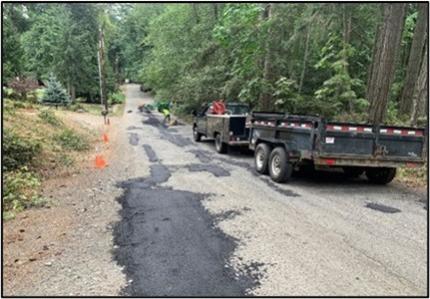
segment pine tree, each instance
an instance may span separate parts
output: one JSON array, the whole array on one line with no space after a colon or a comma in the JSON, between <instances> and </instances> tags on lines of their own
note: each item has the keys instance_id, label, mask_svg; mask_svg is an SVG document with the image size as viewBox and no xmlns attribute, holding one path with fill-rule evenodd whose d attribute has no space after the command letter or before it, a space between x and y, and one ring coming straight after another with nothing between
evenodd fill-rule
<instances>
[{"instance_id":1,"label":"pine tree","mask_svg":"<svg viewBox=\"0 0 430 299\"><path fill-rule=\"evenodd\" d=\"M55 76L51 74L44 94L41 100L43 104L50 105L55 105L56 107L70 104L70 99L67 93L60 83L55 77Z\"/></svg>"}]
</instances>

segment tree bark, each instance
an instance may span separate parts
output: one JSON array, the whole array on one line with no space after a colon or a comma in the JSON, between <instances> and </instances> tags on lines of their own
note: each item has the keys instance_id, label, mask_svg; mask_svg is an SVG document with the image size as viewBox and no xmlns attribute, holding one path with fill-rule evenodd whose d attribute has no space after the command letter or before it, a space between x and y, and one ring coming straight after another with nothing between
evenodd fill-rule
<instances>
[{"instance_id":1,"label":"tree bark","mask_svg":"<svg viewBox=\"0 0 430 299\"><path fill-rule=\"evenodd\" d=\"M304 53L303 62L303 66L300 78L298 92L300 94L302 90L303 86L306 69L307 62L308 58L309 47L310 31L309 25L308 24L306 31L306 36Z\"/></svg>"},{"instance_id":2,"label":"tree bark","mask_svg":"<svg viewBox=\"0 0 430 299\"><path fill-rule=\"evenodd\" d=\"M218 3L213 3L212 5L214 16L215 21L218 21Z\"/></svg>"},{"instance_id":3,"label":"tree bark","mask_svg":"<svg viewBox=\"0 0 430 299\"><path fill-rule=\"evenodd\" d=\"M274 76L273 63L273 56L272 33L272 29L269 25L267 33L265 44L265 51L263 71L263 78L266 84L264 85L273 83ZM264 111L270 111L273 107L273 96L271 90L268 90L267 86L265 86L261 94L259 99L261 108ZM268 3L265 8L263 15L263 21L268 21L272 18L273 10L273 3Z\"/></svg>"},{"instance_id":4,"label":"tree bark","mask_svg":"<svg viewBox=\"0 0 430 299\"><path fill-rule=\"evenodd\" d=\"M352 28L352 17L351 10L354 8L349 4L344 3L343 6L343 15L342 13L343 21L343 59L345 62L343 69L344 67L344 72L349 75L349 72L347 62L348 62L347 49L350 43ZM353 113L354 108L353 103L351 98L348 102L349 113Z\"/></svg>"},{"instance_id":5,"label":"tree bark","mask_svg":"<svg viewBox=\"0 0 430 299\"><path fill-rule=\"evenodd\" d=\"M414 87L419 75L421 61L423 57L422 55L423 51L426 41L428 26L428 8L426 3L418 3L418 17L415 29L407 66L406 75L401 97L400 102L400 107L399 112L403 115L410 115L412 110L412 99L414 92Z\"/></svg>"},{"instance_id":6,"label":"tree bark","mask_svg":"<svg viewBox=\"0 0 430 299\"><path fill-rule=\"evenodd\" d=\"M412 126L416 126L418 118L421 114L421 110L426 109L424 108L426 101L428 105L428 48L426 44L424 52L422 56L422 60L421 67L419 71L418 79L413 93L412 100L412 113L410 121Z\"/></svg>"},{"instance_id":7,"label":"tree bark","mask_svg":"<svg viewBox=\"0 0 430 299\"><path fill-rule=\"evenodd\" d=\"M192 5L194 17L196 21L196 23L200 23L200 18L198 12L198 7L197 5L199 4L195 3L192 3Z\"/></svg>"},{"instance_id":8,"label":"tree bark","mask_svg":"<svg viewBox=\"0 0 430 299\"><path fill-rule=\"evenodd\" d=\"M369 114L368 121L377 124L382 123L385 117L388 101L389 92L394 76L396 57L400 44L404 23L406 7L406 3L384 3L384 16L375 45L375 50L368 81L367 92L367 98L370 102Z\"/></svg>"}]
</instances>

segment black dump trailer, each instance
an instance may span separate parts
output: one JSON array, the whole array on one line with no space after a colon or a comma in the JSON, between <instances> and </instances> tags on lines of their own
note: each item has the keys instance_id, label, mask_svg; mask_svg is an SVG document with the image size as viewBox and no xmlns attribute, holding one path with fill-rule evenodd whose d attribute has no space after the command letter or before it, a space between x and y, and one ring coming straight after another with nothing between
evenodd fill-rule
<instances>
[{"instance_id":1,"label":"black dump trailer","mask_svg":"<svg viewBox=\"0 0 430 299\"><path fill-rule=\"evenodd\" d=\"M254 150L255 167L258 172L264 174L269 173L272 179L277 182L283 182L289 179L294 168L307 167L313 167L317 169L336 168L342 168L346 175L353 177L365 173L370 182L382 184L387 184L394 178L397 167L403 166L412 167L419 167L424 163L427 129L419 128L334 122L327 122L324 118L311 116L291 115L280 113L253 112L247 124L250 129L250 149Z\"/></svg>"}]
</instances>

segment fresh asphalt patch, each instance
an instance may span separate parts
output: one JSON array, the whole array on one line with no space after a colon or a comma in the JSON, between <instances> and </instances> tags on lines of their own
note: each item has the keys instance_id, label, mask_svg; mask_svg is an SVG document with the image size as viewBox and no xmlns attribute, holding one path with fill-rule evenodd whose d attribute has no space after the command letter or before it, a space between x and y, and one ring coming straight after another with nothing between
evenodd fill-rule
<instances>
[{"instance_id":1,"label":"fresh asphalt patch","mask_svg":"<svg viewBox=\"0 0 430 299\"><path fill-rule=\"evenodd\" d=\"M157 162L159 160L155 152L149 144L143 144L143 147L145 151L146 155L147 155L150 162Z\"/></svg>"},{"instance_id":2,"label":"fresh asphalt patch","mask_svg":"<svg viewBox=\"0 0 430 299\"><path fill-rule=\"evenodd\" d=\"M237 244L237 240L223 233L216 225L223 217L229 217L238 216L230 212L225 215L211 215L201 203L209 194L196 193L158 186L159 184L167 181L170 176L168 168L160 164L152 164L150 177L130 180L119 185L124 189L123 196L117 200L122 204L121 221L114 226L114 241L115 245L114 255L118 263L123 266L129 283L123 291L124 296L243 296L247 295L246 291L258 285L258 281L261 277L260 271L252 265L243 265L243 269L237 272L229 265L229 260Z\"/></svg>"},{"instance_id":3,"label":"fresh asphalt patch","mask_svg":"<svg viewBox=\"0 0 430 299\"><path fill-rule=\"evenodd\" d=\"M282 188L268 178L263 176L255 171L254 167L247 162L237 161L232 159L221 157L212 153L208 151L197 149L192 149L187 152L193 153L196 158L205 165L215 165L209 162L216 160L248 170L252 174L257 177L258 177L267 185L273 190L285 196L292 197L296 197L301 196L291 190ZM199 168L203 168L202 166Z\"/></svg>"},{"instance_id":4,"label":"fresh asphalt patch","mask_svg":"<svg viewBox=\"0 0 430 299\"><path fill-rule=\"evenodd\" d=\"M368 208L379 211L385 213L396 213L401 212L401 210L396 208L380 204L374 203L367 203L366 206Z\"/></svg>"},{"instance_id":5,"label":"fresh asphalt patch","mask_svg":"<svg viewBox=\"0 0 430 299\"><path fill-rule=\"evenodd\" d=\"M139 137L137 133L129 133L129 143L134 146L138 145L139 141Z\"/></svg>"},{"instance_id":6,"label":"fresh asphalt patch","mask_svg":"<svg viewBox=\"0 0 430 299\"><path fill-rule=\"evenodd\" d=\"M212 174L216 177L221 177L230 176L230 172L218 165L214 164L189 164L184 166L190 171L193 172L208 172Z\"/></svg>"},{"instance_id":7,"label":"fresh asphalt patch","mask_svg":"<svg viewBox=\"0 0 430 299\"><path fill-rule=\"evenodd\" d=\"M171 134L177 131L174 129L170 128L164 124L155 116L151 114L149 114L148 116L147 114L147 119L142 121L143 123L144 124L149 125L155 128L159 131L161 140L162 139L167 140L167 141L180 147L184 147L186 146L193 145L193 143L191 139L187 137L183 137L182 135L178 134Z\"/></svg>"}]
</instances>

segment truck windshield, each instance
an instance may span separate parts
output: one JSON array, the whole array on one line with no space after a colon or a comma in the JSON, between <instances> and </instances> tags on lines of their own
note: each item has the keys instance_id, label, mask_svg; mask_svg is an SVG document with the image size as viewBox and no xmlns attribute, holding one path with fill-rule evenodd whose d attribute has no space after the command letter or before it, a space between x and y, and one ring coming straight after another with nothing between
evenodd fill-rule
<instances>
[{"instance_id":1,"label":"truck windshield","mask_svg":"<svg viewBox=\"0 0 430 299\"><path fill-rule=\"evenodd\" d=\"M226 109L227 114L238 115L244 115L249 114L249 107L246 105L241 105L233 104L235 105L229 104L228 103Z\"/></svg>"}]
</instances>

